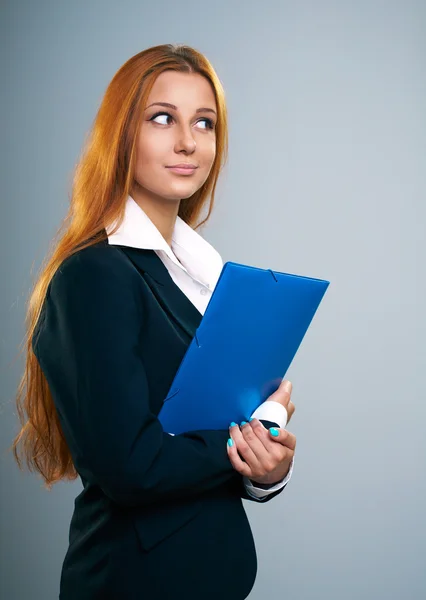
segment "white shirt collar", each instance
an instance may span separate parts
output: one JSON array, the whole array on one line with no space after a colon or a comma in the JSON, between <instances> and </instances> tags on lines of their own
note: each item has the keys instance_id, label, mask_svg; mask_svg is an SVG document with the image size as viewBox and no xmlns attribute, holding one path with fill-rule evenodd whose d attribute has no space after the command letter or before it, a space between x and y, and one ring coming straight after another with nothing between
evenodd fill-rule
<instances>
[{"instance_id":1,"label":"white shirt collar","mask_svg":"<svg viewBox=\"0 0 426 600\"><path fill-rule=\"evenodd\" d=\"M113 234L107 233L113 229L113 224L106 228L109 244L126 246L143 249L155 250L161 256L163 252L173 263L181 268L193 277L208 285L211 290L215 287L223 266L222 258L216 250L181 218L177 216L170 247L160 232L148 216L129 194L126 202L124 219L118 230Z\"/></svg>"}]
</instances>

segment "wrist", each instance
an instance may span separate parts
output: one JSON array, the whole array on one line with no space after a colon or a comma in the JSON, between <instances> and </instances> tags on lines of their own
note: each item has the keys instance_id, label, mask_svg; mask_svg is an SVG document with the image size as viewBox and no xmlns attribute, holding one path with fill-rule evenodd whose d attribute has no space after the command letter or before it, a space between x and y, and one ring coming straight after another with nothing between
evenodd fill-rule
<instances>
[{"instance_id":1,"label":"wrist","mask_svg":"<svg viewBox=\"0 0 426 600\"><path fill-rule=\"evenodd\" d=\"M264 477L257 481L252 479L248 479L253 485L262 489L268 489L281 482L289 475L293 462L293 458L288 467L286 473L282 475L277 480L277 473L272 473Z\"/></svg>"}]
</instances>

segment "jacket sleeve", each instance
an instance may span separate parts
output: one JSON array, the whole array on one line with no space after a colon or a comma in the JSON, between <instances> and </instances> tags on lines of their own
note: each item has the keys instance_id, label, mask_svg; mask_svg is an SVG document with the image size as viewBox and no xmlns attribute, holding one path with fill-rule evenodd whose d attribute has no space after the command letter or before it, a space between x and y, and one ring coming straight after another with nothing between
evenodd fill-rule
<instances>
[{"instance_id":1,"label":"jacket sleeve","mask_svg":"<svg viewBox=\"0 0 426 600\"><path fill-rule=\"evenodd\" d=\"M173 436L163 431L160 421L150 410L148 381L141 356L144 325L146 318L138 273L105 259L103 254L83 251L66 259L51 281L38 328L33 337L33 349L49 385L75 466L78 472L93 483L98 484L107 496L120 505L129 506L148 505L165 499L170 500L196 496L234 479L241 486L242 477L233 467L228 457L226 446L229 430L196 430Z\"/></svg>"}]
</instances>

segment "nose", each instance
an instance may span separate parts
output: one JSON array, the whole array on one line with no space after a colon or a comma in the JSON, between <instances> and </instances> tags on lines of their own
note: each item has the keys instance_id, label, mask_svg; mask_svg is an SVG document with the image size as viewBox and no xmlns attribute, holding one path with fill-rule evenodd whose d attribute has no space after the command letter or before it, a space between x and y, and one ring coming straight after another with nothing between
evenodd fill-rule
<instances>
[{"instance_id":1,"label":"nose","mask_svg":"<svg viewBox=\"0 0 426 600\"><path fill-rule=\"evenodd\" d=\"M178 131L175 149L177 152L183 150L187 152L193 152L196 146L196 142L193 135L190 127L182 127L176 130Z\"/></svg>"}]
</instances>

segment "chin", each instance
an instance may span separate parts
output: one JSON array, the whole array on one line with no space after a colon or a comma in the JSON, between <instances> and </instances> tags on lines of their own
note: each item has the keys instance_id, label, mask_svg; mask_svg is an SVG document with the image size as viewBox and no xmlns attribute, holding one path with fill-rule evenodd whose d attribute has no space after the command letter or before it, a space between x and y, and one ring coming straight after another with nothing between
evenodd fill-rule
<instances>
[{"instance_id":1,"label":"chin","mask_svg":"<svg viewBox=\"0 0 426 600\"><path fill-rule=\"evenodd\" d=\"M178 185L165 196L168 200L179 200L186 199L190 197L195 193L196 193L199 187L191 187L191 189L187 186L181 186L180 190Z\"/></svg>"}]
</instances>

